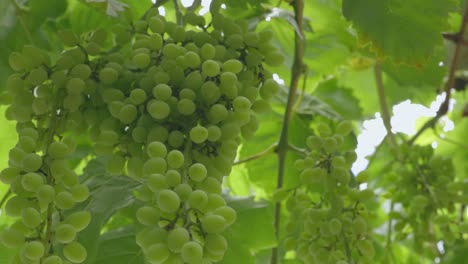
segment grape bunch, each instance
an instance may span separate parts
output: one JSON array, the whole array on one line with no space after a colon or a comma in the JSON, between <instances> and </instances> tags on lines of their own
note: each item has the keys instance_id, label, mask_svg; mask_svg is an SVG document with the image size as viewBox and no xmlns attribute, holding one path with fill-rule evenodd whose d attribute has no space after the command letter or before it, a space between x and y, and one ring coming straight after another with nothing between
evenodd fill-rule
<instances>
[{"instance_id":1,"label":"grape bunch","mask_svg":"<svg viewBox=\"0 0 468 264\"><path fill-rule=\"evenodd\" d=\"M55 70L47 53L33 46L25 46L21 52L13 52L10 57L11 67L18 72L8 77L7 86L10 103L6 112L7 118L17 121L18 142L14 148L9 151L9 166L0 172L0 181L10 185L11 196L5 205L5 214L15 219L14 223L0 233L0 241L9 248L20 248L19 253L13 263L61 263L62 258L55 253L53 242L63 245L62 255L73 263L80 263L85 260L87 253L85 249L76 239L77 233L86 228L92 218L89 211L78 211L72 214L64 214L65 211L88 199L89 195L88 187L80 182L77 173L68 166L68 159L75 151L77 143L68 126L72 119L72 112L65 109L68 90L61 87L72 85L76 80L75 71L63 72Z\"/></svg>"},{"instance_id":2,"label":"grape bunch","mask_svg":"<svg viewBox=\"0 0 468 264\"><path fill-rule=\"evenodd\" d=\"M414 245L420 252L425 251L435 257L433 247L442 239L448 246L461 237L463 233L467 233L466 226L459 218L460 207L467 202L468 183L456 181L454 168L451 160L435 155L432 146L412 146L402 145L400 149L403 156L402 162L407 166L402 166L397 163L391 172L386 174L387 180L393 184L389 192L389 196L394 204L401 205L402 210L396 210L388 216L394 221L395 239L399 241L408 238L414 240ZM413 233L413 237L408 236Z\"/></svg>"},{"instance_id":3,"label":"grape bunch","mask_svg":"<svg viewBox=\"0 0 468 264\"><path fill-rule=\"evenodd\" d=\"M328 124L322 123L317 124L318 136L308 136L306 143L309 151L306 158L296 160L296 166L300 171L300 187L289 189L280 189L277 194L281 196L285 193L290 195L286 201L286 207L290 215L286 224L286 234L283 242L284 248L288 251L294 251L297 258L306 263L371 263L375 253L371 235L372 231L368 223L368 215L366 203L374 198L374 192L369 189L359 190L357 184L366 182L366 174L362 173L355 178L351 177L350 169L352 164L356 159L355 151L342 151L343 147L344 137L350 133L352 129L351 122L343 121L335 126L335 132Z\"/></svg>"},{"instance_id":4,"label":"grape bunch","mask_svg":"<svg viewBox=\"0 0 468 264\"><path fill-rule=\"evenodd\" d=\"M142 184L134 191L142 205L135 214L141 228L135 238L149 263L209 263L221 261L227 249L227 242L221 233L236 220L236 212L228 206L221 193L223 177L229 174L241 140L252 138L259 125L255 114L269 110L269 101L280 88L263 64L276 65L283 63L283 57L271 42L272 33L268 31L256 32L249 30L247 21L235 21L224 16L220 11L221 1L211 1L211 23L206 23L205 18L188 11L184 17L184 25L168 21L154 8L149 9L142 18L130 24L119 24L110 32L100 29L80 37L69 31L62 31L59 35L66 47L53 64L45 52L30 46L9 56L11 67L18 72L8 79L8 89L11 96L6 117L18 121L19 143L10 153L10 167L2 171L0 180L11 185L14 196L7 203L8 214L15 217L22 216L22 220L3 233L1 239L6 245L23 247L18 257L22 263L61 263L62 258L73 263L83 263L86 259L86 250L76 239L76 234L89 224L91 215L86 210L67 215L62 212L87 199L90 192L65 161L75 150L77 144L73 139L75 135L88 136L94 150L91 156L105 161L106 171L113 175L127 175ZM56 244L63 244L62 252L56 251ZM32 61L26 59L34 54Z\"/></svg>"}]
</instances>

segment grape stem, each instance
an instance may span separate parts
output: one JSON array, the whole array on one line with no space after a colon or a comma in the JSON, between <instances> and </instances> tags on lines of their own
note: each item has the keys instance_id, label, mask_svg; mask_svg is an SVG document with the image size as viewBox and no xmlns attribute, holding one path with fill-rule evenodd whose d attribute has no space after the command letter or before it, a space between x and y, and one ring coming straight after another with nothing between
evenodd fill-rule
<instances>
[{"instance_id":1,"label":"grape stem","mask_svg":"<svg viewBox=\"0 0 468 264\"><path fill-rule=\"evenodd\" d=\"M278 144L276 143L273 144L264 150L260 151L260 152L243 159L235 161L233 164L234 165L238 165L244 163L261 158L271 153L276 152Z\"/></svg>"},{"instance_id":2,"label":"grape stem","mask_svg":"<svg viewBox=\"0 0 468 264\"><path fill-rule=\"evenodd\" d=\"M20 23L22 27L25 32L27 38L31 45L32 43L33 45L34 41L32 35L25 23L24 19L23 14L28 11L25 7L19 5L16 1L17 0L11 0L12 5L14 6L16 10L16 14Z\"/></svg>"},{"instance_id":3,"label":"grape stem","mask_svg":"<svg viewBox=\"0 0 468 264\"><path fill-rule=\"evenodd\" d=\"M389 142L392 148L396 151L398 146L395 138L391 128L391 118L388 105L386 100L385 89L383 82L381 65L377 62L374 66L374 73L376 84L379 101L383 122L388 136Z\"/></svg>"},{"instance_id":4,"label":"grape stem","mask_svg":"<svg viewBox=\"0 0 468 264\"><path fill-rule=\"evenodd\" d=\"M449 108L449 104L451 96L451 92L454 85L455 74L457 67L462 48L465 42L464 35L465 34L468 22L468 5L465 6L462 23L459 32L455 34L452 40L456 43L449 69L447 80L445 84L444 91L446 95L444 102L440 106L435 116L427 121L408 142L409 145L412 145L421 134L426 130L435 126L438 120L448 112Z\"/></svg>"},{"instance_id":5,"label":"grape stem","mask_svg":"<svg viewBox=\"0 0 468 264\"><path fill-rule=\"evenodd\" d=\"M12 193L11 189L8 189L8 190L3 196L0 202L0 208L2 208L4 204Z\"/></svg>"},{"instance_id":6,"label":"grape stem","mask_svg":"<svg viewBox=\"0 0 468 264\"><path fill-rule=\"evenodd\" d=\"M288 131L297 91L300 79L303 74L305 69L303 60L304 52L304 43L303 24L304 0L296 0L291 3L294 10L294 15L297 26L297 30L295 30L295 37L294 60L292 67L291 74L290 91L289 89L288 99L283 120L280 137L277 149L278 163L277 190L282 188L285 169L286 156L289 149L288 136ZM279 233L281 216L281 202L276 202L275 207L275 218L274 223L276 239L279 241L280 237ZM276 264L279 262L279 256L278 247L273 247L270 264Z\"/></svg>"},{"instance_id":7,"label":"grape stem","mask_svg":"<svg viewBox=\"0 0 468 264\"><path fill-rule=\"evenodd\" d=\"M178 25L182 25L183 23L183 19L182 14L178 0L173 0L174 7L175 11L176 19Z\"/></svg>"}]
</instances>

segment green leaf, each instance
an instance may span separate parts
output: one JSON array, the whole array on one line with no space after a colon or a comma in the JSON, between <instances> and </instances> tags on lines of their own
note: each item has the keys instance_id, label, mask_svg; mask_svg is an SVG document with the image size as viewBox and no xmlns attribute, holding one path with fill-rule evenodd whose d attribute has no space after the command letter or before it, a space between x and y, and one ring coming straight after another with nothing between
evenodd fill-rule
<instances>
[{"instance_id":1,"label":"green leaf","mask_svg":"<svg viewBox=\"0 0 468 264\"><path fill-rule=\"evenodd\" d=\"M379 1L369 0L343 0L343 13L346 18L351 21L362 37L361 41L365 42L367 40L371 42L375 51L380 55L389 55L398 61L404 61L413 64L419 64L428 60L437 45L441 44L442 40L440 33L447 30L449 26L448 21L449 13L454 7L454 1L437 1L415 0L402 1L400 0L383 0Z\"/></svg>"},{"instance_id":2,"label":"green leaf","mask_svg":"<svg viewBox=\"0 0 468 264\"><path fill-rule=\"evenodd\" d=\"M98 245L97 255L93 263L100 264L141 264L146 263L141 248L136 244L135 239L135 232L134 228L130 227L126 227L105 233L99 238Z\"/></svg>"},{"instance_id":3,"label":"green leaf","mask_svg":"<svg viewBox=\"0 0 468 264\"><path fill-rule=\"evenodd\" d=\"M362 116L362 110L359 104L359 100L354 96L353 91L348 88L341 86L339 86L337 80L334 78L320 83L316 89L313 93L317 98L321 100L325 103L345 119L359 120Z\"/></svg>"},{"instance_id":4,"label":"green leaf","mask_svg":"<svg viewBox=\"0 0 468 264\"><path fill-rule=\"evenodd\" d=\"M123 12L128 6L128 5L118 0L86 0L87 3L105 3L106 5L106 14L113 17L117 17L119 13L119 12Z\"/></svg>"}]
</instances>

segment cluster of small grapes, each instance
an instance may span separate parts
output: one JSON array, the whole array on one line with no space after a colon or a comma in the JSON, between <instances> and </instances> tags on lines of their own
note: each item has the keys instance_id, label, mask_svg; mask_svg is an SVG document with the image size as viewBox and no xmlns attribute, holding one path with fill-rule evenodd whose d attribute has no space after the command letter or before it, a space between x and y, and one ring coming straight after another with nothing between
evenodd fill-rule
<instances>
[{"instance_id":1,"label":"cluster of small grapes","mask_svg":"<svg viewBox=\"0 0 468 264\"><path fill-rule=\"evenodd\" d=\"M342 151L344 138L353 129L350 122L344 121L336 125L335 132L326 124L322 123L317 125L318 136L308 136L306 143L309 150L307 157L296 161L297 168L301 170L300 179L301 186L287 191L291 194L286 202L286 207L290 214L289 220L286 224L287 233L284 242L285 249L294 251L297 258L306 263L372 263L372 259L375 254L371 236L372 232L367 223L368 214L365 203L374 197L373 191L369 189L359 191L356 184L366 182L365 172L352 179L350 171L352 164L356 159L355 151Z\"/></svg>"},{"instance_id":2,"label":"cluster of small grapes","mask_svg":"<svg viewBox=\"0 0 468 264\"><path fill-rule=\"evenodd\" d=\"M404 158L405 167L397 164L393 170L385 176L394 184L390 192L391 198L394 204L402 205L403 210L395 211L389 216L396 221L394 227L397 240L403 240L410 234L414 234L415 245L421 249L426 246L433 247L440 239L449 244L461 238L462 234L468 232L466 223L460 223L459 217L460 207L468 202L467 190L468 184L463 182L456 181L454 168L451 160L435 155L432 146L410 146L404 145L400 148Z\"/></svg>"},{"instance_id":3,"label":"cluster of small grapes","mask_svg":"<svg viewBox=\"0 0 468 264\"><path fill-rule=\"evenodd\" d=\"M9 166L0 172L0 179L4 184L9 184L12 195L5 205L5 212L8 216L19 219L0 234L0 241L9 248L20 248L19 254L14 258L13 263L40 263L51 264L62 263L62 258L55 254L53 242L63 244L63 255L74 264L83 262L87 254L85 249L76 239L77 233L83 230L90 222L91 216L88 211L81 211L65 216L61 213L84 201L89 197L88 187L80 182L77 174L67 166L69 156L74 153L77 144L72 135L65 132L69 122L68 111L65 107L70 88L78 79L77 74L78 68L76 67L69 71L63 71L56 67L52 67L47 53L33 46L25 46L21 52L13 52L10 57L11 67L17 72L8 78L7 86L10 103L6 113L7 118L17 121L18 141L16 145L9 153Z\"/></svg>"},{"instance_id":4,"label":"cluster of small grapes","mask_svg":"<svg viewBox=\"0 0 468 264\"><path fill-rule=\"evenodd\" d=\"M80 184L76 173L66 166L66 159L77 147L70 134L88 134L93 144L96 156L106 160L107 171L114 175L125 174L142 183L135 193L144 204L137 212L137 219L144 226L136 237L149 263L209 263L221 261L227 249L227 242L221 233L236 220L236 212L227 205L221 194L222 178L230 173L241 136L247 139L253 136L259 125L254 113L269 110L269 101L280 87L263 67L263 62L272 65L282 63L283 58L271 43L272 32L249 32L247 21L234 21L219 13L221 1L213 1L210 8L212 20L207 27L204 17L191 13L184 15L185 25L179 25L167 20L154 8L149 9L143 18L130 25L117 25L114 31L115 38L114 47L106 50L107 31L99 30L81 38L67 30L59 34L67 48L52 65L45 52L29 46L21 53L13 53L10 58L11 67L20 72L9 77L8 86L12 101L7 111L7 117L18 122L20 141L10 156L10 167L2 172L1 180L11 184L15 196L6 203L11 216L23 215L22 220L3 233L2 239L6 244L24 247L20 256L23 263L61 263L51 243L64 243L63 254L69 262L82 263L86 258L86 249L75 240L76 233L85 228L90 220L89 212L79 212L64 218L61 212L88 198L89 192L85 185ZM27 58L31 55L37 62L33 66Z\"/></svg>"}]
</instances>

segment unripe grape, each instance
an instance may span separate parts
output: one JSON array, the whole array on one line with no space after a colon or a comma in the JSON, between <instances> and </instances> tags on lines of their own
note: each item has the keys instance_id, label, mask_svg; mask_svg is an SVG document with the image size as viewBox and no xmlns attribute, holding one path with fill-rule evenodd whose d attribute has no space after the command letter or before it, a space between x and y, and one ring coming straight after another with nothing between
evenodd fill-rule
<instances>
[{"instance_id":1,"label":"unripe grape","mask_svg":"<svg viewBox=\"0 0 468 264\"><path fill-rule=\"evenodd\" d=\"M174 191L170 190L163 190L161 191L160 191L157 197L157 203L160 209L165 212L168 213L173 213L177 211L179 209L180 205L180 199L177 194Z\"/></svg>"},{"instance_id":2,"label":"unripe grape","mask_svg":"<svg viewBox=\"0 0 468 264\"><path fill-rule=\"evenodd\" d=\"M26 59L21 53L17 52L12 52L9 57L9 64L11 68L15 71L21 71L27 67L27 64Z\"/></svg>"},{"instance_id":3,"label":"unripe grape","mask_svg":"<svg viewBox=\"0 0 468 264\"><path fill-rule=\"evenodd\" d=\"M5 210L6 215L13 217L17 217L21 216L22 212L22 210L28 206L29 204L27 199L23 197L19 196L13 196L6 202L4 210Z\"/></svg>"},{"instance_id":4,"label":"unripe grape","mask_svg":"<svg viewBox=\"0 0 468 264\"><path fill-rule=\"evenodd\" d=\"M181 151L177 150L171 150L167 155L166 159L168 163L169 167L174 168L180 168L183 166L184 162L184 155Z\"/></svg>"},{"instance_id":5,"label":"unripe grape","mask_svg":"<svg viewBox=\"0 0 468 264\"><path fill-rule=\"evenodd\" d=\"M177 130L175 130L170 133L168 137L168 142L169 146L176 148L178 148L182 146L184 144L185 140L184 134Z\"/></svg>"},{"instance_id":6,"label":"unripe grape","mask_svg":"<svg viewBox=\"0 0 468 264\"><path fill-rule=\"evenodd\" d=\"M276 51L272 52L271 52L265 55L265 63L272 66L279 66L283 64L285 59L283 55L280 53Z\"/></svg>"},{"instance_id":7,"label":"unripe grape","mask_svg":"<svg viewBox=\"0 0 468 264\"><path fill-rule=\"evenodd\" d=\"M152 158L151 158L145 162L142 169L143 175L148 175L156 173L163 173L166 171L168 163L162 158L158 157L154 157Z\"/></svg>"},{"instance_id":8,"label":"unripe grape","mask_svg":"<svg viewBox=\"0 0 468 264\"><path fill-rule=\"evenodd\" d=\"M206 236L205 241L205 247L207 251L213 254L223 254L226 252L228 245L227 241L223 236L216 234L210 234Z\"/></svg>"},{"instance_id":9,"label":"unripe grape","mask_svg":"<svg viewBox=\"0 0 468 264\"><path fill-rule=\"evenodd\" d=\"M67 191L62 191L56 195L55 202L56 206L61 209L68 209L72 208L75 204L75 201L71 193Z\"/></svg>"},{"instance_id":10,"label":"unripe grape","mask_svg":"<svg viewBox=\"0 0 468 264\"><path fill-rule=\"evenodd\" d=\"M260 88L260 94L262 97L263 98L267 100L273 97L279 90L279 85L275 80L271 79L267 79Z\"/></svg>"},{"instance_id":11,"label":"unripe grape","mask_svg":"<svg viewBox=\"0 0 468 264\"><path fill-rule=\"evenodd\" d=\"M15 229L11 228L8 228L3 230L0 234L0 240L3 245L9 248L17 248L24 244L25 240L23 233Z\"/></svg>"},{"instance_id":12,"label":"unripe grape","mask_svg":"<svg viewBox=\"0 0 468 264\"><path fill-rule=\"evenodd\" d=\"M181 255L184 262L191 264L195 264L202 263L203 249L200 244L194 241L189 241L183 245L181 252Z\"/></svg>"},{"instance_id":13,"label":"unripe grape","mask_svg":"<svg viewBox=\"0 0 468 264\"><path fill-rule=\"evenodd\" d=\"M207 174L207 170L205 166L203 164L199 163L194 163L196 164L192 164L189 168L189 171L188 171L190 179L191 179L196 182L200 182L204 180L206 178Z\"/></svg>"},{"instance_id":14,"label":"unripe grape","mask_svg":"<svg viewBox=\"0 0 468 264\"><path fill-rule=\"evenodd\" d=\"M179 196L181 201L186 201L189 197L192 191L192 187L189 185L185 183L184 183L177 185L174 189L174 190L178 195Z\"/></svg>"},{"instance_id":15,"label":"unripe grape","mask_svg":"<svg viewBox=\"0 0 468 264\"><path fill-rule=\"evenodd\" d=\"M51 255L49 256L43 260L42 264L61 264L63 263L62 258L61 258L58 256L55 255Z\"/></svg>"},{"instance_id":16,"label":"unripe grape","mask_svg":"<svg viewBox=\"0 0 468 264\"><path fill-rule=\"evenodd\" d=\"M27 80L31 82L34 85L38 85L42 84L46 79L47 81L48 76L47 72L44 69L40 68L36 68L31 71L27 77Z\"/></svg>"},{"instance_id":17,"label":"unripe grape","mask_svg":"<svg viewBox=\"0 0 468 264\"><path fill-rule=\"evenodd\" d=\"M130 98L134 104L138 105L144 103L147 98L147 96L145 90L138 88L134 89L130 92Z\"/></svg>"},{"instance_id":18,"label":"unripe grape","mask_svg":"<svg viewBox=\"0 0 468 264\"><path fill-rule=\"evenodd\" d=\"M201 56L203 60L210 60L214 58L215 56L215 50L214 46L208 43L206 43L201 47L200 52L200 56Z\"/></svg>"},{"instance_id":19,"label":"unripe grape","mask_svg":"<svg viewBox=\"0 0 468 264\"><path fill-rule=\"evenodd\" d=\"M183 115L190 115L194 113L196 109L196 105L195 104L192 100L188 99L182 99L178 101L177 107L178 111Z\"/></svg>"},{"instance_id":20,"label":"unripe grape","mask_svg":"<svg viewBox=\"0 0 468 264\"><path fill-rule=\"evenodd\" d=\"M356 245L360 252L366 257L370 258L374 257L375 253L375 251L371 241L367 240L360 240L358 241L357 241Z\"/></svg>"},{"instance_id":21,"label":"unripe grape","mask_svg":"<svg viewBox=\"0 0 468 264\"><path fill-rule=\"evenodd\" d=\"M367 232L367 223L363 217L358 215L353 221L353 230L358 234L363 234Z\"/></svg>"},{"instance_id":22,"label":"unripe grape","mask_svg":"<svg viewBox=\"0 0 468 264\"><path fill-rule=\"evenodd\" d=\"M73 226L77 232L79 232L85 229L89 224L91 220L91 213L88 211L80 211L72 214L67 217L65 222Z\"/></svg>"},{"instance_id":23,"label":"unripe grape","mask_svg":"<svg viewBox=\"0 0 468 264\"><path fill-rule=\"evenodd\" d=\"M107 67L100 70L99 75L99 79L102 83L106 84L110 84L114 83L117 79L118 77L118 73L115 69L108 67Z\"/></svg>"},{"instance_id":24,"label":"unripe grape","mask_svg":"<svg viewBox=\"0 0 468 264\"><path fill-rule=\"evenodd\" d=\"M147 110L150 115L154 118L158 120L164 119L164 118L168 117L169 113L170 113L170 109L169 105L165 102L156 100L151 100L147 105Z\"/></svg>"},{"instance_id":25,"label":"unripe grape","mask_svg":"<svg viewBox=\"0 0 468 264\"><path fill-rule=\"evenodd\" d=\"M143 206L138 209L136 214L138 221L144 225L149 226L153 226L158 224L160 215L158 210L156 208L149 206Z\"/></svg>"},{"instance_id":26,"label":"unripe grape","mask_svg":"<svg viewBox=\"0 0 468 264\"><path fill-rule=\"evenodd\" d=\"M138 110L137 109L134 105L129 104L122 107L121 107L119 112L118 115L119 120L124 124L129 124L133 122L136 118L138 114Z\"/></svg>"},{"instance_id":27,"label":"unripe grape","mask_svg":"<svg viewBox=\"0 0 468 264\"><path fill-rule=\"evenodd\" d=\"M188 198L188 202L190 206L191 207L199 210L203 210L208 204L208 198L207 194L203 191L199 190L196 190L191 192Z\"/></svg>"},{"instance_id":28,"label":"unripe grape","mask_svg":"<svg viewBox=\"0 0 468 264\"><path fill-rule=\"evenodd\" d=\"M162 158L166 157L167 153L167 150L166 145L160 142L156 141L155 141L148 144L147 149L147 154L151 157L160 157Z\"/></svg>"},{"instance_id":29,"label":"unripe grape","mask_svg":"<svg viewBox=\"0 0 468 264\"><path fill-rule=\"evenodd\" d=\"M39 170L42 165L42 157L38 155L35 153L29 153L25 155L22 161L22 169L27 172L33 172Z\"/></svg>"},{"instance_id":30,"label":"unripe grape","mask_svg":"<svg viewBox=\"0 0 468 264\"><path fill-rule=\"evenodd\" d=\"M30 207L22 210L22 214L21 214L24 225L30 228L34 228L40 225L42 221L42 219L41 214L35 209Z\"/></svg>"},{"instance_id":31,"label":"unripe grape","mask_svg":"<svg viewBox=\"0 0 468 264\"><path fill-rule=\"evenodd\" d=\"M31 241L24 245L22 252L22 253L27 259L32 260L38 260L43 256L45 252L45 248L43 244L41 242L37 241Z\"/></svg>"},{"instance_id":32,"label":"unripe grape","mask_svg":"<svg viewBox=\"0 0 468 264\"><path fill-rule=\"evenodd\" d=\"M159 84L155 86L152 91L153 96L157 99L164 101L168 100L171 96L172 94L172 90L170 86L166 84Z\"/></svg>"},{"instance_id":33,"label":"unripe grape","mask_svg":"<svg viewBox=\"0 0 468 264\"><path fill-rule=\"evenodd\" d=\"M165 261L167 260L170 254L167 245L166 245L162 243L158 243L150 246L145 252L145 254L150 263L166 263Z\"/></svg>"},{"instance_id":34,"label":"unripe grape","mask_svg":"<svg viewBox=\"0 0 468 264\"><path fill-rule=\"evenodd\" d=\"M165 29L165 23L161 18L157 16L152 16L148 21L148 25L150 29L153 33L157 33L161 34L164 33Z\"/></svg>"},{"instance_id":35,"label":"unripe grape","mask_svg":"<svg viewBox=\"0 0 468 264\"><path fill-rule=\"evenodd\" d=\"M220 70L220 68L217 62L212 60L206 60L202 65L202 73L210 77L213 77L219 74Z\"/></svg>"},{"instance_id":36,"label":"unripe grape","mask_svg":"<svg viewBox=\"0 0 468 264\"><path fill-rule=\"evenodd\" d=\"M214 104L210 109L208 113L208 117L211 123L218 123L226 119L228 115L228 111L224 105L218 104Z\"/></svg>"},{"instance_id":37,"label":"unripe grape","mask_svg":"<svg viewBox=\"0 0 468 264\"><path fill-rule=\"evenodd\" d=\"M195 143L200 144L204 142L208 137L208 131L205 127L199 126L195 126L197 127L193 127L190 131L190 139Z\"/></svg>"},{"instance_id":38,"label":"unripe grape","mask_svg":"<svg viewBox=\"0 0 468 264\"><path fill-rule=\"evenodd\" d=\"M175 253L179 253L184 245L190 240L190 235L188 231L184 228L179 227L172 230L168 233L167 243L168 247L171 251Z\"/></svg>"},{"instance_id":39,"label":"unripe grape","mask_svg":"<svg viewBox=\"0 0 468 264\"><path fill-rule=\"evenodd\" d=\"M61 243L65 243L64 244L72 242L76 237L76 232L75 228L72 225L68 224L62 223L58 225L55 230L55 234L54 239Z\"/></svg>"},{"instance_id":40,"label":"unripe grape","mask_svg":"<svg viewBox=\"0 0 468 264\"><path fill-rule=\"evenodd\" d=\"M27 173L21 177L21 183L24 189L28 191L35 191L39 189L44 183L43 177L40 174L31 172L32 173Z\"/></svg>"},{"instance_id":41,"label":"unripe grape","mask_svg":"<svg viewBox=\"0 0 468 264\"><path fill-rule=\"evenodd\" d=\"M82 202L88 199L90 194L89 190L87 186L83 184L76 184L78 185L74 185L71 189L70 187L70 192L75 202Z\"/></svg>"},{"instance_id":42,"label":"unripe grape","mask_svg":"<svg viewBox=\"0 0 468 264\"><path fill-rule=\"evenodd\" d=\"M61 159L66 157L69 153L69 149L67 145L65 143L61 142L54 141L49 145L47 153L51 158L56 159Z\"/></svg>"},{"instance_id":43,"label":"unripe grape","mask_svg":"<svg viewBox=\"0 0 468 264\"><path fill-rule=\"evenodd\" d=\"M339 135L345 136L349 134L352 131L353 127L351 122L349 121L343 121L339 123L336 128L336 133L341 134Z\"/></svg>"},{"instance_id":44,"label":"unripe grape","mask_svg":"<svg viewBox=\"0 0 468 264\"><path fill-rule=\"evenodd\" d=\"M80 243L75 241L76 242L71 242L71 243L64 246L63 251L64 256L71 262L74 263L81 263L85 261L87 256L87 252L85 248Z\"/></svg>"},{"instance_id":45,"label":"unripe grape","mask_svg":"<svg viewBox=\"0 0 468 264\"><path fill-rule=\"evenodd\" d=\"M190 52L185 53L184 58L185 64L190 68L197 68L200 66L201 62L201 60L198 54L192 51L188 51Z\"/></svg>"},{"instance_id":46,"label":"unripe grape","mask_svg":"<svg viewBox=\"0 0 468 264\"><path fill-rule=\"evenodd\" d=\"M213 213L217 215L221 216L226 220L226 224L229 225L233 224L235 221L237 217L237 215L236 211L232 208L228 206L223 206L216 208Z\"/></svg>"},{"instance_id":47,"label":"unripe grape","mask_svg":"<svg viewBox=\"0 0 468 264\"><path fill-rule=\"evenodd\" d=\"M181 177L180 173L176 170L168 170L165 175L165 178L168 186L173 187L174 187L178 186L181 182L182 177Z\"/></svg>"},{"instance_id":48,"label":"unripe grape","mask_svg":"<svg viewBox=\"0 0 468 264\"><path fill-rule=\"evenodd\" d=\"M226 221L222 216L216 215L206 215L201 219L201 223L204 231L210 234L218 234L224 231L224 230L226 226Z\"/></svg>"}]
</instances>

